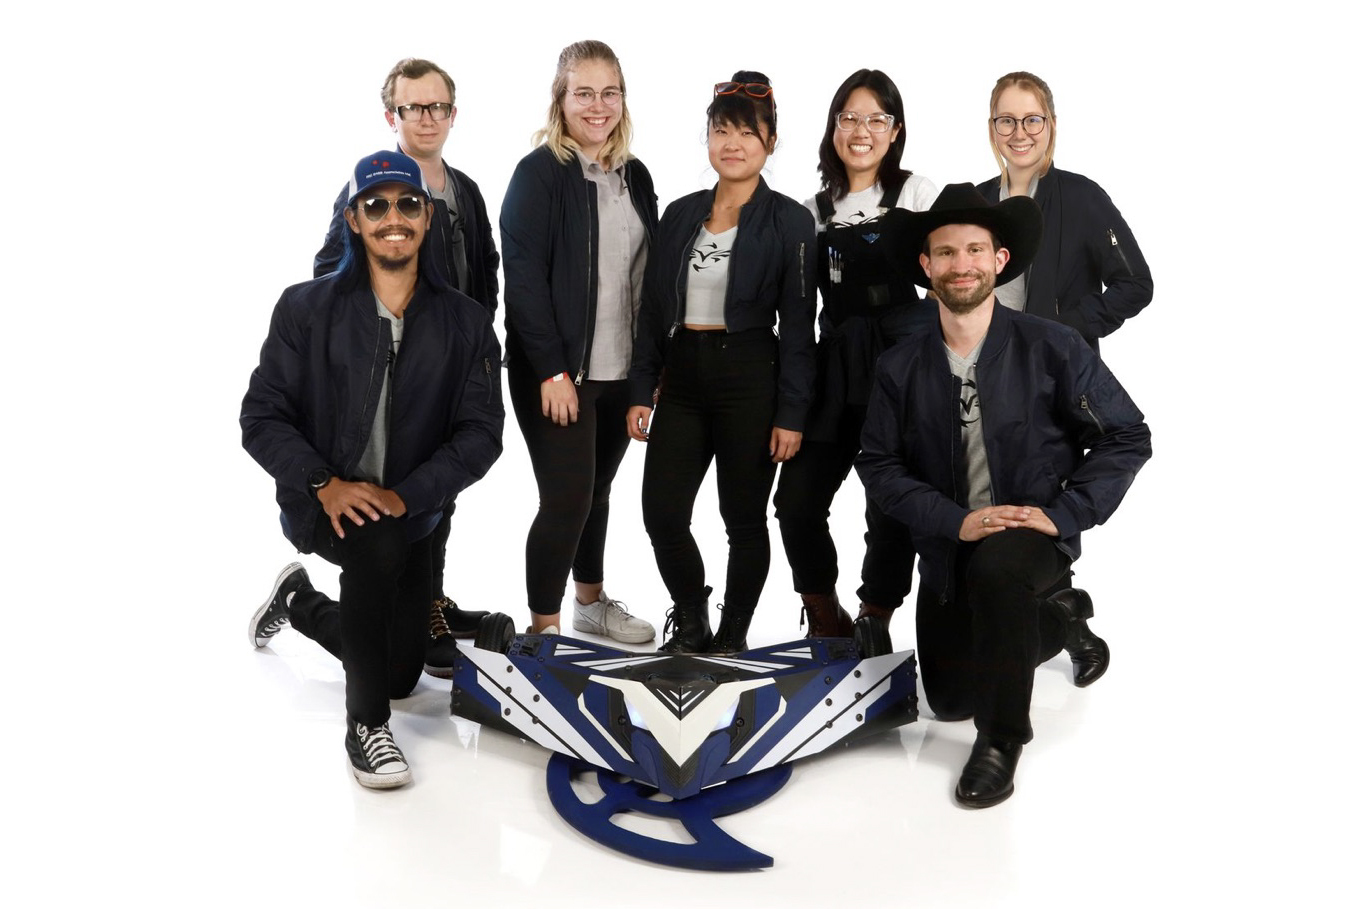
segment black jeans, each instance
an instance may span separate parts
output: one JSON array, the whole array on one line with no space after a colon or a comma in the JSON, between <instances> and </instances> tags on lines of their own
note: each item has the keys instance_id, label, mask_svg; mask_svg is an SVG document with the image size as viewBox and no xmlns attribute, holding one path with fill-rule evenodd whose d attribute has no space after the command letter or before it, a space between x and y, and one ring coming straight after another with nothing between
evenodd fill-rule
<instances>
[{"instance_id":1,"label":"black jeans","mask_svg":"<svg viewBox=\"0 0 1364 909\"><path fill-rule=\"evenodd\" d=\"M945 719L961 719L974 714L977 730L1001 741L1024 743L1032 739L1029 711L1035 668L1061 651L1067 627L1060 611L1046 604L1045 593L1065 577L1072 561L1056 547L1053 538L1033 530L1020 528L1002 531L976 543L959 543L955 555L953 596L921 587L917 605L917 656L926 698L934 713Z\"/></svg>"},{"instance_id":2,"label":"black jeans","mask_svg":"<svg viewBox=\"0 0 1364 909\"><path fill-rule=\"evenodd\" d=\"M406 697L414 689L422 672L427 645L432 573L430 536L409 544L402 518L386 518L356 526L344 517L346 538L337 538L326 515L319 516L314 536L314 552L341 568L339 603L314 590L296 593L290 607L291 624L342 661L345 671L346 712L355 721L374 728L389 721L389 699Z\"/></svg>"},{"instance_id":3,"label":"black jeans","mask_svg":"<svg viewBox=\"0 0 1364 909\"><path fill-rule=\"evenodd\" d=\"M774 501L785 552L792 571L795 590L802 594L834 594L838 573L837 551L827 523L832 502L845 480L860 449L860 438L867 408L848 405L840 416L836 439L829 441L804 441L798 454L782 466ZM907 526L885 515L868 496L865 510L866 534L861 576L863 583L856 593L862 602L891 609L899 607L911 588L914 547Z\"/></svg>"},{"instance_id":4,"label":"black jeans","mask_svg":"<svg viewBox=\"0 0 1364 909\"><path fill-rule=\"evenodd\" d=\"M627 381L585 381L577 387L579 420L563 428L541 413L540 381L514 359L509 363L508 382L512 406L527 445L539 492L539 508L526 541L526 582L529 608L539 616L559 613L570 568L576 581L587 584L602 583L611 485L629 442L626 425L629 397Z\"/></svg>"},{"instance_id":5,"label":"black jeans","mask_svg":"<svg viewBox=\"0 0 1364 909\"><path fill-rule=\"evenodd\" d=\"M451 531L453 514L455 510L455 502L452 501L443 511L441 519L432 533L431 538L431 549L433 576L432 581L432 599L440 599L445 595L444 584L444 576L446 564L446 548Z\"/></svg>"},{"instance_id":6,"label":"black jeans","mask_svg":"<svg viewBox=\"0 0 1364 909\"><path fill-rule=\"evenodd\" d=\"M711 461L715 461L720 512L728 535L729 553L724 602L729 609L748 613L756 606L768 572L771 551L767 527L767 505L776 469L769 448L776 405L776 340L769 329L742 332L680 330L668 345L658 404L651 422L643 476L643 522L652 542L660 574L675 604L698 605L706 601L705 569L690 527L695 499Z\"/></svg>"}]
</instances>

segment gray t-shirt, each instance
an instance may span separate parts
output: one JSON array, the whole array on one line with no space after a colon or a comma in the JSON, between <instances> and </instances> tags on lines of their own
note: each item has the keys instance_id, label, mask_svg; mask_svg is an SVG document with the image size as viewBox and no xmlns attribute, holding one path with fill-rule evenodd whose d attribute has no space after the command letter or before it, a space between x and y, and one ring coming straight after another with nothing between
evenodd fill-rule
<instances>
[{"instance_id":1,"label":"gray t-shirt","mask_svg":"<svg viewBox=\"0 0 1364 909\"><path fill-rule=\"evenodd\" d=\"M996 286L996 296L1001 304L1016 311L1023 311L1026 305L1028 269L1021 274L1005 284ZM1007 180L1001 178L1001 183L998 202L1009 198ZM1035 199L1038 183L1038 177L1034 176L1029 183L1028 196Z\"/></svg>"},{"instance_id":2,"label":"gray t-shirt","mask_svg":"<svg viewBox=\"0 0 1364 909\"><path fill-rule=\"evenodd\" d=\"M375 302L378 315L390 322L392 337L391 351L388 361L369 439L358 465L356 473L356 478L383 486L388 438L388 414L391 376L403 335L403 321L389 311L375 293Z\"/></svg>"},{"instance_id":3,"label":"gray t-shirt","mask_svg":"<svg viewBox=\"0 0 1364 909\"><path fill-rule=\"evenodd\" d=\"M447 171L444 189L434 194L445 202L448 211L449 221L450 252L456 273L452 277L457 283L457 289L468 294L470 287L469 271L466 252L463 220L458 206L456 188L453 180Z\"/></svg>"},{"instance_id":4,"label":"gray t-shirt","mask_svg":"<svg viewBox=\"0 0 1364 909\"><path fill-rule=\"evenodd\" d=\"M967 507L973 510L993 504L989 468L986 456L983 429L983 420L976 383L976 366L983 340L965 357L959 357L950 348L944 345L951 371L961 382L961 392L959 418L968 489Z\"/></svg>"},{"instance_id":5,"label":"gray t-shirt","mask_svg":"<svg viewBox=\"0 0 1364 909\"><path fill-rule=\"evenodd\" d=\"M702 227L689 254L684 323L725 328L725 315L724 308L729 269L729 260L738 225L716 235Z\"/></svg>"}]
</instances>

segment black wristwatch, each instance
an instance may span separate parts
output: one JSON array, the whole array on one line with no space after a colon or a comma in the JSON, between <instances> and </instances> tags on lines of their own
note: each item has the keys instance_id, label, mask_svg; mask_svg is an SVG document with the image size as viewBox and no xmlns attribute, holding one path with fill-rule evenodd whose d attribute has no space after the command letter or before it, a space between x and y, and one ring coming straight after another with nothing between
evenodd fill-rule
<instances>
[{"instance_id":1,"label":"black wristwatch","mask_svg":"<svg viewBox=\"0 0 1364 909\"><path fill-rule=\"evenodd\" d=\"M327 468L323 467L311 471L308 476L308 484L315 498L319 490L326 486L335 475Z\"/></svg>"}]
</instances>

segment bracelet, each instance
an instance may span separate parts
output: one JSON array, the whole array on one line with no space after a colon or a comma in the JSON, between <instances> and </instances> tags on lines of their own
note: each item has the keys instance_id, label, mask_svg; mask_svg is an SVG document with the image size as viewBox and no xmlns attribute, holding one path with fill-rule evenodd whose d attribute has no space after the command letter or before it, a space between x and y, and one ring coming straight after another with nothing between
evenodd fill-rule
<instances>
[{"instance_id":1,"label":"bracelet","mask_svg":"<svg viewBox=\"0 0 1364 909\"><path fill-rule=\"evenodd\" d=\"M557 383L566 380L568 376L567 372L561 372L561 373L543 381L542 384L554 382Z\"/></svg>"}]
</instances>

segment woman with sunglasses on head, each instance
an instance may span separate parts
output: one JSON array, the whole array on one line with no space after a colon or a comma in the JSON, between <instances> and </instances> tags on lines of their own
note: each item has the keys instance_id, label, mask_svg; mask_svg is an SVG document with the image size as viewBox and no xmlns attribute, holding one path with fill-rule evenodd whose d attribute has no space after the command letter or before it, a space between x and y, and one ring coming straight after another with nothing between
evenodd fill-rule
<instances>
[{"instance_id":1,"label":"woman with sunglasses on head","mask_svg":"<svg viewBox=\"0 0 1364 909\"><path fill-rule=\"evenodd\" d=\"M996 289L1002 304L1072 326L1098 351L1098 339L1111 333L1151 302L1153 287L1150 271L1125 220L1102 187L1082 176L1052 167L1057 127L1053 94L1045 82L1029 72L1014 72L999 78L991 94L989 132L1000 175L977 186L988 201L1029 194L1043 210L1044 222L1043 242L1030 268L1020 277Z\"/></svg>"},{"instance_id":2,"label":"woman with sunglasses on head","mask_svg":"<svg viewBox=\"0 0 1364 909\"><path fill-rule=\"evenodd\" d=\"M526 542L526 578L533 633L559 633L560 607L570 569L575 583L574 629L633 643L652 640L656 632L651 624L632 615L603 591L603 554L608 521L610 487L629 441L622 427L629 401L627 381L645 263L657 224L657 202L649 172L629 151L631 126L620 63L611 49L600 41L582 41L565 48L559 57L546 126L535 136L540 145L518 163L504 199L500 221L505 280L508 380L512 407L524 436L539 490L539 509Z\"/></svg>"},{"instance_id":3,"label":"woman with sunglasses on head","mask_svg":"<svg viewBox=\"0 0 1364 909\"><path fill-rule=\"evenodd\" d=\"M1058 128L1054 100L1050 87L1036 75L1023 71L1006 74L997 81L990 98L989 134L1000 174L976 187L989 202L1022 195L1032 196L1042 209L1044 223L1041 245L1028 271L996 289L997 300L1003 305L1067 324L1078 331L1097 353L1100 338L1110 334L1149 303L1153 293L1152 277L1146 262L1125 220L1102 187L1087 178L1052 166ZM1068 648L1074 667L1076 685L1083 687L1095 681L1106 669L1109 658L1106 644ZM1064 601L1070 613L1084 619L1093 617L1093 603L1085 590L1069 588L1070 576L1051 597Z\"/></svg>"},{"instance_id":4,"label":"woman with sunglasses on head","mask_svg":"<svg viewBox=\"0 0 1364 909\"><path fill-rule=\"evenodd\" d=\"M838 574L837 551L828 526L829 508L857 456L877 359L884 350L916 330L937 324L937 304L922 298L908 269L918 267L914 257L903 257L898 241L908 211L926 211L938 194L933 182L900 167L906 141L903 101L895 83L882 71L862 69L849 76L834 94L819 155L821 191L805 204L816 217L818 236L815 259L821 297L818 386L801 453L782 467L775 502L782 538L810 637L850 636L854 620L839 603L835 587ZM910 590L914 553L908 530L867 499L860 614L886 624Z\"/></svg>"},{"instance_id":5,"label":"woman with sunglasses on head","mask_svg":"<svg viewBox=\"0 0 1364 909\"><path fill-rule=\"evenodd\" d=\"M649 262L630 381L632 401L627 424L631 437L648 442L643 479L643 516L661 575L674 603L669 615L674 634L661 646L662 651L731 653L747 649L746 633L771 563L766 508L777 465L798 453L814 380L812 219L800 204L771 190L760 174L777 141L776 109L769 80L762 73L742 71L717 86L708 113L708 157L719 178L714 188L677 199L666 209ZM729 547L725 600L720 625L712 637L704 565L690 526L695 497L712 460Z\"/></svg>"}]
</instances>

